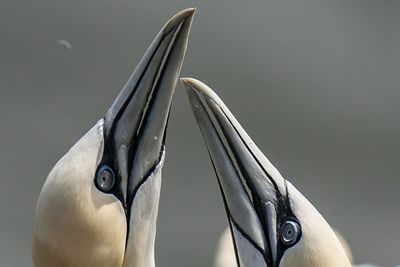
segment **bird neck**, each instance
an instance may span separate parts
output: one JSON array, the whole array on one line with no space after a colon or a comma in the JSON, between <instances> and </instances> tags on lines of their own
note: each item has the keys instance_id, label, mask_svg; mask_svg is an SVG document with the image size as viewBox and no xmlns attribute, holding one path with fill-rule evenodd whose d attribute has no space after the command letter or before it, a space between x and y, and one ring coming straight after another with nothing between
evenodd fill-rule
<instances>
[{"instance_id":1,"label":"bird neck","mask_svg":"<svg viewBox=\"0 0 400 267\"><path fill-rule=\"evenodd\" d=\"M123 267L155 267L154 251L156 232L156 224L161 184L161 166L157 166L153 173L148 178L145 183L141 185L137 192L131 207L130 225Z\"/></svg>"}]
</instances>

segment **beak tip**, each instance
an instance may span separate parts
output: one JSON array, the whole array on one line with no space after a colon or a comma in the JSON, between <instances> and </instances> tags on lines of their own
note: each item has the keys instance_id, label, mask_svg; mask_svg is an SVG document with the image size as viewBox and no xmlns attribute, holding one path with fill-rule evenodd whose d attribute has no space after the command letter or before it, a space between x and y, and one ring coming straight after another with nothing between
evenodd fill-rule
<instances>
[{"instance_id":1,"label":"beak tip","mask_svg":"<svg viewBox=\"0 0 400 267\"><path fill-rule=\"evenodd\" d=\"M190 7L192 8L187 8L177 13L178 17L181 13L182 17L193 17L196 12L197 8L195 7Z\"/></svg>"},{"instance_id":2,"label":"beak tip","mask_svg":"<svg viewBox=\"0 0 400 267\"><path fill-rule=\"evenodd\" d=\"M176 14L165 24L164 28L164 32L168 32L176 26L183 22L184 21L189 18L190 22L192 20L196 10L196 8L188 8L181 11Z\"/></svg>"},{"instance_id":3,"label":"beak tip","mask_svg":"<svg viewBox=\"0 0 400 267\"><path fill-rule=\"evenodd\" d=\"M181 77L180 80L183 85L186 89L190 89L194 86L192 86L190 80L192 80L192 78L185 77Z\"/></svg>"},{"instance_id":4,"label":"beak tip","mask_svg":"<svg viewBox=\"0 0 400 267\"><path fill-rule=\"evenodd\" d=\"M205 97L209 99L214 99L212 100L218 99L218 98L211 88L210 88L205 84L199 80L193 78L187 77L180 78L180 79L182 83L185 87L188 91L188 89L192 89L192 90L202 94Z\"/></svg>"}]
</instances>

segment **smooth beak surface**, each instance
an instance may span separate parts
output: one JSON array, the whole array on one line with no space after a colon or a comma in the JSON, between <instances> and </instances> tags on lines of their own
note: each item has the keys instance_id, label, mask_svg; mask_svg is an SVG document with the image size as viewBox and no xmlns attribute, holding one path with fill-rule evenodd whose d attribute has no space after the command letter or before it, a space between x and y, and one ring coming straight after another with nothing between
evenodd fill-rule
<instances>
[{"instance_id":1,"label":"smooth beak surface","mask_svg":"<svg viewBox=\"0 0 400 267\"><path fill-rule=\"evenodd\" d=\"M136 191L140 185L157 165L163 153L165 136L169 112L173 95L185 54L192 21L195 9L191 8L181 11L169 20L164 26L151 44L124 87L106 114L104 121L104 149L102 158L99 166L106 164L118 172L119 186L115 187L114 194L120 199L128 213Z\"/></svg>"},{"instance_id":2,"label":"smooth beak surface","mask_svg":"<svg viewBox=\"0 0 400 267\"><path fill-rule=\"evenodd\" d=\"M189 78L181 78L182 82L186 86L188 95L193 111L206 144L219 182L232 232L239 266L276 266L279 258L281 257L277 230L281 220L287 216L287 211L282 208L286 206L287 197L285 181L279 173L257 147L222 101L209 87L197 80Z\"/></svg>"}]
</instances>

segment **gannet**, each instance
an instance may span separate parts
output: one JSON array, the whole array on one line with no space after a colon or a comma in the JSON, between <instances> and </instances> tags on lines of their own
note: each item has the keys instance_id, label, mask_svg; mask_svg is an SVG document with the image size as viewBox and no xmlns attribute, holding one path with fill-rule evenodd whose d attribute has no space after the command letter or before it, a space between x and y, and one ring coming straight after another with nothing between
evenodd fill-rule
<instances>
[{"instance_id":1,"label":"gannet","mask_svg":"<svg viewBox=\"0 0 400 267\"><path fill-rule=\"evenodd\" d=\"M215 256L213 267L237 267L237 264L235 256L235 252L233 244L232 237L228 226L223 232L220 237L216 251ZM344 237L335 228L334 230L342 246L343 247L350 262L353 263L353 255L349 245ZM368 264L352 265L354 267L379 267L372 264L366 263Z\"/></svg>"},{"instance_id":2,"label":"gannet","mask_svg":"<svg viewBox=\"0 0 400 267\"><path fill-rule=\"evenodd\" d=\"M189 99L200 130L204 138L218 180L226 210L234 244L238 267L350 267L351 264L340 242L332 228L318 211L289 181L284 179L278 171L258 148L222 101L208 86L197 80L183 77L182 82L186 86Z\"/></svg>"},{"instance_id":3,"label":"gannet","mask_svg":"<svg viewBox=\"0 0 400 267\"><path fill-rule=\"evenodd\" d=\"M97 122L56 164L48 176L40 193L36 208L32 250L34 267L154 267L154 247L161 180L161 171L165 155L164 145L167 122L172 98L187 46L189 33L195 9L187 9L178 13L166 23L154 40L104 117Z\"/></svg>"}]
</instances>

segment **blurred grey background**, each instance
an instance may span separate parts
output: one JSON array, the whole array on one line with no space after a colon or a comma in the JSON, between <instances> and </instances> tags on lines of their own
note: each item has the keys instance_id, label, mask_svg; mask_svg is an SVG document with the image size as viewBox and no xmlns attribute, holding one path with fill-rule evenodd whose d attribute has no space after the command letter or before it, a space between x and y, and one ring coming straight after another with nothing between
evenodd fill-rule
<instances>
[{"instance_id":1,"label":"blurred grey background","mask_svg":"<svg viewBox=\"0 0 400 267\"><path fill-rule=\"evenodd\" d=\"M105 113L163 23L177 11L190 6L198 7L182 75L198 77L216 90L260 147L281 172L310 199L331 224L347 238L358 262L373 262L388 267L400 262L399 247L400 236L399 220L400 106L400 1L339 0L335 1L298 0L264 0L260 1L220 0L184 1L72 0L68 1L42 0L31 1L0 0L0 112L1 116L0 153L0 265L10 267L31 266L30 245L35 203L46 176L57 160ZM218 237L226 224L224 210L214 174L183 89L179 83L174 101L168 133L167 154L159 216L156 255L157 266L211 266Z\"/></svg>"}]
</instances>

